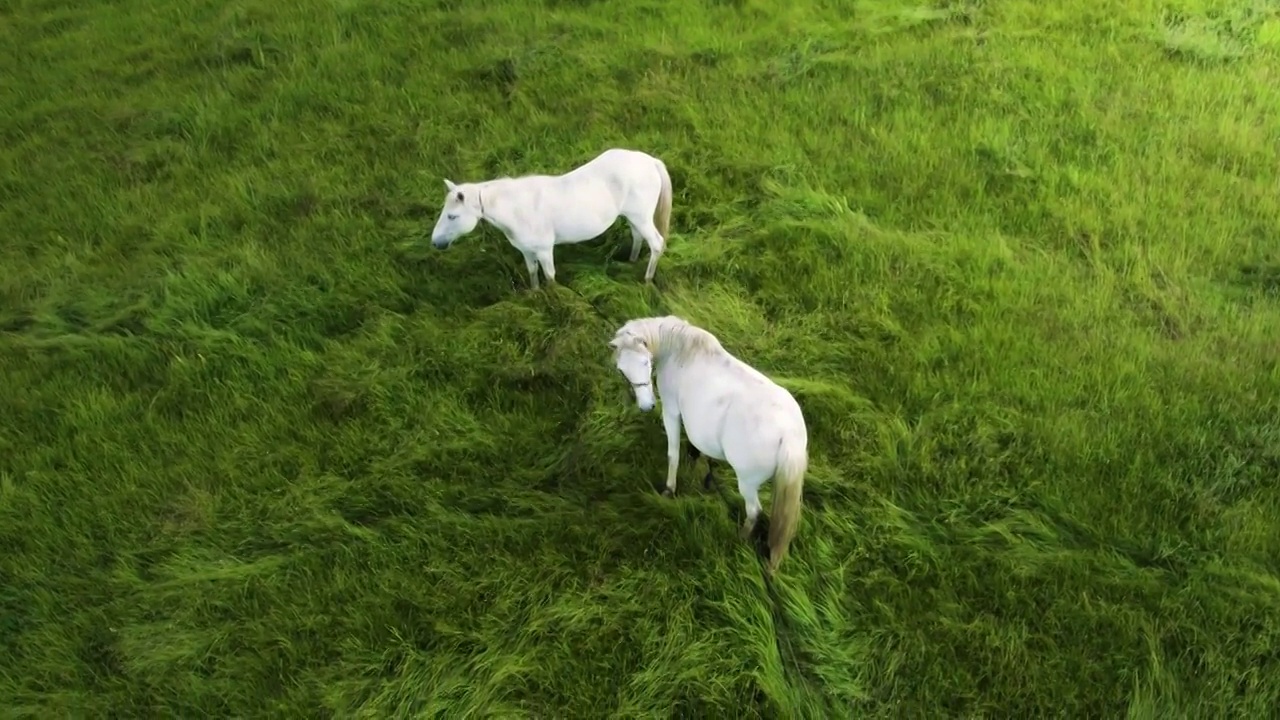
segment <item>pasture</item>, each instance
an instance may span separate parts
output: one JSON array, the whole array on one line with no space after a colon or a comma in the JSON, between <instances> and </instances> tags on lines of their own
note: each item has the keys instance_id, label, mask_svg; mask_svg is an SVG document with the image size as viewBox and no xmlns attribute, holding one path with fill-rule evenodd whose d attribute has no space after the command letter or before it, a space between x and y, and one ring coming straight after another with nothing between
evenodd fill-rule
<instances>
[{"instance_id":1,"label":"pasture","mask_svg":"<svg viewBox=\"0 0 1280 720\"><path fill-rule=\"evenodd\" d=\"M1271 0L1037 0L552 1L0 0L0 717L773 718L900 717L1264 717L1280 702L1280 7ZM806 413L810 458L800 530L774 579L737 531L743 506L727 468L704 490L705 464L681 460L679 493L662 498L667 448L659 415L640 413L606 343L628 318L672 313L711 330L728 350L792 390ZM647 151L667 163L675 192L668 246L651 286L621 221L600 241L555 248L557 284L532 292L521 254L486 226L442 251L429 244L448 178L459 183L506 175L565 172L613 145Z\"/></svg>"}]
</instances>

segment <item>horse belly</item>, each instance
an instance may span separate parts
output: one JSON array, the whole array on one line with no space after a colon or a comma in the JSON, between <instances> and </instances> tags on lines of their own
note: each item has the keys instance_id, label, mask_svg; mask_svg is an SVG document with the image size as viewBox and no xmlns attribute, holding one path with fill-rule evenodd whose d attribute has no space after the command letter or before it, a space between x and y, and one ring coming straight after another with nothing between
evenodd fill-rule
<instances>
[{"instance_id":1,"label":"horse belly","mask_svg":"<svg viewBox=\"0 0 1280 720\"><path fill-rule=\"evenodd\" d=\"M618 216L618 204L613 194L607 186L599 183L582 183L566 190L565 196L561 198L553 212L553 224L555 228L557 244L569 244L582 242L599 237L615 222Z\"/></svg>"},{"instance_id":2,"label":"horse belly","mask_svg":"<svg viewBox=\"0 0 1280 720\"><path fill-rule=\"evenodd\" d=\"M713 397L704 409L692 410L682 407L682 421L686 438L702 454L716 460L722 461L726 459L722 439L722 432L726 419L724 412L728 400Z\"/></svg>"},{"instance_id":3,"label":"horse belly","mask_svg":"<svg viewBox=\"0 0 1280 720\"><path fill-rule=\"evenodd\" d=\"M703 455L718 461L726 461L725 452L716 434L704 432L690 431L689 426L685 425L685 434L690 444L694 447Z\"/></svg>"}]
</instances>

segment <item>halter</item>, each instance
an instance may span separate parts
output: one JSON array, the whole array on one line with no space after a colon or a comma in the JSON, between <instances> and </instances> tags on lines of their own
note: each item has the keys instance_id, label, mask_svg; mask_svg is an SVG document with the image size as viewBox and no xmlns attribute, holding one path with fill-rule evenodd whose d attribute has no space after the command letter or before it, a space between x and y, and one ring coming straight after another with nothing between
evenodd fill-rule
<instances>
[{"instance_id":1,"label":"halter","mask_svg":"<svg viewBox=\"0 0 1280 720\"><path fill-rule=\"evenodd\" d=\"M629 382L633 388L647 387L651 385L651 381L647 381L642 383Z\"/></svg>"}]
</instances>

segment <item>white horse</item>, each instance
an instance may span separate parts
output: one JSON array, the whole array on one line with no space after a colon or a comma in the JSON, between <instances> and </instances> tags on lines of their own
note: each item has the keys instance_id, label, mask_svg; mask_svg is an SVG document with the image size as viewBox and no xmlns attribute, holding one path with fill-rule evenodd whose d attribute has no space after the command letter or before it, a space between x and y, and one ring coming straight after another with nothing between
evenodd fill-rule
<instances>
[{"instance_id":1,"label":"white horse","mask_svg":"<svg viewBox=\"0 0 1280 720\"><path fill-rule=\"evenodd\" d=\"M740 531L744 541L752 535L761 507L757 491L766 481L775 480L769 532L769 573L775 571L786 554L799 522L804 478L808 463L806 423L798 403L788 391L728 352L714 335L675 316L636 318L622 325L609 344L614 350L616 367L632 385L639 408L647 412L655 406L656 399L652 383L655 369L667 442L668 469L664 496L675 495L682 425L691 446L710 458L729 462L737 475L739 491L744 500L746 516Z\"/></svg>"},{"instance_id":2,"label":"white horse","mask_svg":"<svg viewBox=\"0 0 1280 720\"><path fill-rule=\"evenodd\" d=\"M446 249L458 238L472 231L482 219L500 230L514 247L522 252L533 290L539 289L538 266L551 284L555 282L554 245L584 242L602 235L621 215L629 223L633 242L629 261L638 260L642 240L647 242L651 254L644 280L652 282L659 258L665 249L672 204L672 184L664 161L640 151L611 148L584 164L562 175L531 175L460 184L444 179L448 194L432 234L433 247Z\"/></svg>"}]
</instances>

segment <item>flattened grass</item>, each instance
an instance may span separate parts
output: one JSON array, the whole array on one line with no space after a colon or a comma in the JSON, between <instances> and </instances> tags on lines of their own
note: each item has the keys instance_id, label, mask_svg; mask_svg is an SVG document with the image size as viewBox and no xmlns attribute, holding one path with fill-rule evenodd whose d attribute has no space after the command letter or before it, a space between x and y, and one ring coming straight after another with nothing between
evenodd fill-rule
<instances>
[{"instance_id":1,"label":"flattened grass","mask_svg":"<svg viewBox=\"0 0 1280 720\"><path fill-rule=\"evenodd\" d=\"M0 233L0 544L0 703L12 717L256 715L580 717L1263 716L1280 703L1280 398L1278 22L1274 2L901 2L277 3L70 2L0 1ZM802 530L775 584L733 530L742 507L727 467L710 493L687 464L674 502L658 497L666 448L657 416L638 414L608 362L605 341L628 317L673 312L710 329L734 352L793 388L810 418L812 458ZM447 178L564 171L612 144L646 149L666 159L677 187L673 236L654 287L644 286L621 227L601 242L556 251L560 288L530 294L520 256L490 229L437 253L423 242Z\"/></svg>"}]
</instances>

